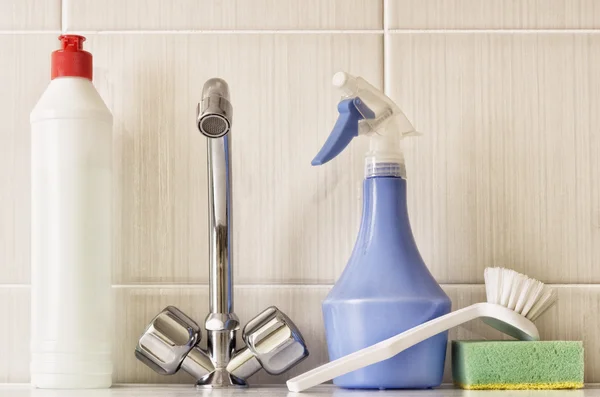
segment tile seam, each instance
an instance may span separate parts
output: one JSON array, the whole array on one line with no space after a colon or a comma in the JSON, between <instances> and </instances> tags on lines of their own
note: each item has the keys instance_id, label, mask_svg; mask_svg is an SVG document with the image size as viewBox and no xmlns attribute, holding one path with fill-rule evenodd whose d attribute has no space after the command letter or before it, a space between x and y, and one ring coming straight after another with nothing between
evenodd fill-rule
<instances>
[{"instance_id":1,"label":"tile seam","mask_svg":"<svg viewBox=\"0 0 600 397\"><path fill-rule=\"evenodd\" d=\"M292 35L297 34L312 34L316 35L327 34L373 34L377 35L396 34L486 34L600 34L600 28L598 29L503 29L454 29L450 30L444 29L395 29L373 30L104 30L73 30L68 32L73 34L122 35L159 35L163 34L170 35L183 35L206 34L210 35L263 34L267 35L286 34ZM68 30L65 26L67 23L61 18L61 29L15 30L0 30L0 35L57 34Z\"/></svg>"},{"instance_id":2,"label":"tile seam","mask_svg":"<svg viewBox=\"0 0 600 397\"><path fill-rule=\"evenodd\" d=\"M334 30L313 30L309 29L303 30L235 30L218 29L196 30L192 29L188 30L182 30L70 30L69 33L76 34L125 34L137 35L144 34L170 34L174 35L181 34L382 34L384 30L354 30L350 29Z\"/></svg>"},{"instance_id":3,"label":"tile seam","mask_svg":"<svg viewBox=\"0 0 600 397\"><path fill-rule=\"evenodd\" d=\"M114 284L110 287L114 289L171 289L175 288L192 289L207 288L209 284ZM331 288L334 284L239 284L234 287L250 289L257 288L273 289L296 288L300 289L323 288ZM600 283L594 284L574 284L548 283L545 285L558 288L600 288ZM459 287L484 286L484 283L439 283L443 287ZM29 289L31 284L0 284L0 289Z\"/></svg>"},{"instance_id":4,"label":"tile seam","mask_svg":"<svg viewBox=\"0 0 600 397\"><path fill-rule=\"evenodd\" d=\"M62 32L59 30L0 30L0 35L25 35L46 34L59 34Z\"/></svg>"},{"instance_id":5,"label":"tile seam","mask_svg":"<svg viewBox=\"0 0 600 397\"><path fill-rule=\"evenodd\" d=\"M589 33L595 34L600 33L600 28L595 29L390 29L386 32L394 34L447 34L460 33L483 34L591 34Z\"/></svg>"}]
</instances>

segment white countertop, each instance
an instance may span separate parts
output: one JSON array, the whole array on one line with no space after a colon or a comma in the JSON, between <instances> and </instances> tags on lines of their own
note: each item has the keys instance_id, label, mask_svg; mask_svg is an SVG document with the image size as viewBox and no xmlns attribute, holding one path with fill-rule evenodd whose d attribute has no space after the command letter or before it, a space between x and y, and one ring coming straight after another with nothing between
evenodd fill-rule
<instances>
[{"instance_id":1,"label":"white countertop","mask_svg":"<svg viewBox=\"0 0 600 397\"><path fill-rule=\"evenodd\" d=\"M230 397L238 396L271 397L327 397L331 396L340 397L455 397L540 397L544 396L553 397L565 396L570 397L600 397L600 388L592 386L582 390L548 391L469 391L445 387L432 390L388 390L384 391L370 390L347 390L329 386L316 387L302 393L291 393L282 385L252 387L240 390L196 390L193 386L179 385L136 386L132 385L115 386L111 389L99 390L44 390L34 389L27 385L0 385L0 397L157 397L176 397L199 396Z\"/></svg>"}]
</instances>

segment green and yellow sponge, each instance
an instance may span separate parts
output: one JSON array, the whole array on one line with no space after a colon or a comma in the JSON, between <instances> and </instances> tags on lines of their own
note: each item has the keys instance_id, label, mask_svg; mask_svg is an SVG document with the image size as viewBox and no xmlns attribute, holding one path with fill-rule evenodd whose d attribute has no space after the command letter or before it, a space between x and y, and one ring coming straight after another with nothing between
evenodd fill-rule
<instances>
[{"instance_id":1,"label":"green and yellow sponge","mask_svg":"<svg viewBox=\"0 0 600 397\"><path fill-rule=\"evenodd\" d=\"M578 341L453 341L452 346L452 370L454 384L460 388L475 390L498 389L510 390L531 389L575 389L584 387L584 354L582 342Z\"/></svg>"}]
</instances>

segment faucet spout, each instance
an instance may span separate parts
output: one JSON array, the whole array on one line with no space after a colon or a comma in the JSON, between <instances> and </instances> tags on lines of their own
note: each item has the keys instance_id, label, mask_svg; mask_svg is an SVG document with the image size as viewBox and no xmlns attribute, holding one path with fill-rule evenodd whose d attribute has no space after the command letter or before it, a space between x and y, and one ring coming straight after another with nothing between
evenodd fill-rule
<instances>
[{"instance_id":1,"label":"faucet spout","mask_svg":"<svg viewBox=\"0 0 600 397\"><path fill-rule=\"evenodd\" d=\"M203 87L202 100L198 105L197 121L200 132L208 138L207 150L209 203L209 225L210 301L209 305L211 314L233 314L232 267L231 236L232 211L231 200L231 132L232 108L229 98L229 89L227 84L223 79L214 78L207 81Z\"/></svg>"},{"instance_id":2,"label":"faucet spout","mask_svg":"<svg viewBox=\"0 0 600 397\"><path fill-rule=\"evenodd\" d=\"M205 321L205 327L208 332L207 339L208 352L217 369L225 368L235 350L235 334L239 327L239 321L234 312L233 299L231 228L232 224L231 185L231 125L232 107L229 101L229 91L227 83L223 80L214 78L207 81L204 85L202 99L198 106L197 122L200 132L208 138L207 151L208 174L209 240L209 313Z\"/></svg>"}]
</instances>

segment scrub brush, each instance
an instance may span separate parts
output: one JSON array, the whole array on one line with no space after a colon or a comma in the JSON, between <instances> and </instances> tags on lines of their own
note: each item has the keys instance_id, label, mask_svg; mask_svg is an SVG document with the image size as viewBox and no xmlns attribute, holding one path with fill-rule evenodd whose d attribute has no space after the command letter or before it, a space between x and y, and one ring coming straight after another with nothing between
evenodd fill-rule
<instances>
[{"instance_id":1,"label":"scrub brush","mask_svg":"<svg viewBox=\"0 0 600 397\"><path fill-rule=\"evenodd\" d=\"M475 304L429 321L383 341L330 362L287 381L288 390L295 392L299 392L327 381L364 367L390 358L426 339L459 325L480 317L487 324L506 334L521 340L539 340L539 333L533 322L557 301L557 293L539 281L528 277L513 270L502 268L485 268L484 275L488 303Z\"/></svg>"}]
</instances>

